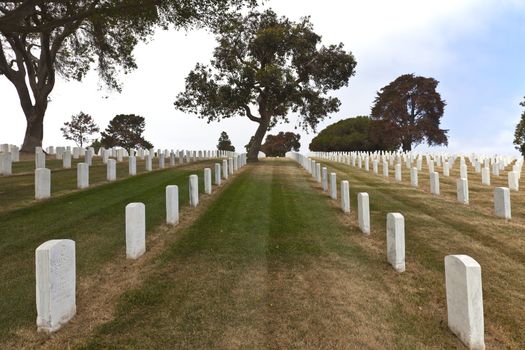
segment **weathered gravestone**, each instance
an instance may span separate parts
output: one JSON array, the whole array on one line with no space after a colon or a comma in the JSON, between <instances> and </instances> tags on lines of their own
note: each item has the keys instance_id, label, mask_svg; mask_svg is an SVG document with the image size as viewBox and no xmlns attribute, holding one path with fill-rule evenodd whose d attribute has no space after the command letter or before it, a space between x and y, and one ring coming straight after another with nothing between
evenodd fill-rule
<instances>
[{"instance_id":1,"label":"weathered gravestone","mask_svg":"<svg viewBox=\"0 0 525 350\"><path fill-rule=\"evenodd\" d=\"M435 172L431 172L433 173L430 173L430 190L431 194L438 195L440 195L440 188L439 177L439 173Z\"/></svg>"},{"instance_id":2,"label":"weathered gravestone","mask_svg":"<svg viewBox=\"0 0 525 350\"><path fill-rule=\"evenodd\" d=\"M401 164L396 164L395 167L395 181L400 182L402 181L402 173Z\"/></svg>"},{"instance_id":3,"label":"weathered gravestone","mask_svg":"<svg viewBox=\"0 0 525 350\"><path fill-rule=\"evenodd\" d=\"M146 252L146 233L145 210L145 205L142 203L131 203L126 206L125 212L126 228L126 256L130 259L137 259Z\"/></svg>"},{"instance_id":4,"label":"weathered gravestone","mask_svg":"<svg viewBox=\"0 0 525 350\"><path fill-rule=\"evenodd\" d=\"M35 151L35 168L45 168L46 166L46 156L44 152L43 152L41 148L37 147L37 148Z\"/></svg>"},{"instance_id":5,"label":"weathered gravestone","mask_svg":"<svg viewBox=\"0 0 525 350\"><path fill-rule=\"evenodd\" d=\"M166 220L167 224L176 225L179 221L179 195L178 186L174 185L166 186Z\"/></svg>"},{"instance_id":6,"label":"weathered gravestone","mask_svg":"<svg viewBox=\"0 0 525 350\"><path fill-rule=\"evenodd\" d=\"M9 176L12 175L12 160L11 153L0 153L0 174L5 176Z\"/></svg>"},{"instance_id":7,"label":"weathered gravestone","mask_svg":"<svg viewBox=\"0 0 525 350\"><path fill-rule=\"evenodd\" d=\"M469 203L469 195L468 180L463 178L457 180L457 199L459 203L468 205Z\"/></svg>"},{"instance_id":8,"label":"weathered gravestone","mask_svg":"<svg viewBox=\"0 0 525 350\"><path fill-rule=\"evenodd\" d=\"M63 154L62 158L63 162L63 168L66 169L70 169L72 164L72 159L71 152L68 150L66 150Z\"/></svg>"},{"instance_id":9,"label":"weathered gravestone","mask_svg":"<svg viewBox=\"0 0 525 350\"><path fill-rule=\"evenodd\" d=\"M212 173L210 168L205 168L204 171L204 192L207 194L211 194L212 192Z\"/></svg>"},{"instance_id":10,"label":"weathered gravestone","mask_svg":"<svg viewBox=\"0 0 525 350\"><path fill-rule=\"evenodd\" d=\"M229 175L228 172L228 164L227 160L223 160L222 168L223 172L223 178L227 180Z\"/></svg>"},{"instance_id":11,"label":"weathered gravestone","mask_svg":"<svg viewBox=\"0 0 525 350\"><path fill-rule=\"evenodd\" d=\"M483 304L481 274L481 269L479 264L472 258L466 255L447 255L445 259L446 294L448 321L448 326L453 333L470 349L477 350L481 350L485 349L484 336L484 327Z\"/></svg>"},{"instance_id":12,"label":"weathered gravestone","mask_svg":"<svg viewBox=\"0 0 525 350\"><path fill-rule=\"evenodd\" d=\"M152 158L153 156L151 152L150 152L146 155L145 160L146 158L145 166L145 170L148 172L152 171Z\"/></svg>"},{"instance_id":13,"label":"weathered gravestone","mask_svg":"<svg viewBox=\"0 0 525 350\"><path fill-rule=\"evenodd\" d=\"M39 200L42 199L46 199L50 197L51 193L51 171L47 168L35 169L35 199Z\"/></svg>"},{"instance_id":14,"label":"weathered gravestone","mask_svg":"<svg viewBox=\"0 0 525 350\"><path fill-rule=\"evenodd\" d=\"M405 224L403 215L399 213L389 213L387 216L387 260L397 272L405 272Z\"/></svg>"},{"instance_id":15,"label":"weathered gravestone","mask_svg":"<svg viewBox=\"0 0 525 350\"><path fill-rule=\"evenodd\" d=\"M410 171L411 185L413 187L418 187L418 171L416 167L412 167Z\"/></svg>"},{"instance_id":16,"label":"weathered gravestone","mask_svg":"<svg viewBox=\"0 0 525 350\"><path fill-rule=\"evenodd\" d=\"M190 206L193 207L197 207L197 206L199 202L198 181L198 176L196 175L190 175L189 180L189 194Z\"/></svg>"},{"instance_id":17,"label":"weathered gravestone","mask_svg":"<svg viewBox=\"0 0 525 350\"><path fill-rule=\"evenodd\" d=\"M165 167L165 157L163 153L160 153L159 156L159 169L164 169Z\"/></svg>"},{"instance_id":18,"label":"weathered gravestone","mask_svg":"<svg viewBox=\"0 0 525 350\"><path fill-rule=\"evenodd\" d=\"M75 316L76 312L76 273L75 250L75 242L67 239L60 240L50 240L40 245L35 251L36 273L36 300L37 318L36 322L39 331L52 332L56 331Z\"/></svg>"},{"instance_id":19,"label":"weathered gravestone","mask_svg":"<svg viewBox=\"0 0 525 350\"><path fill-rule=\"evenodd\" d=\"M365 234L370 235L370 216L369 201L369 197L368 193L361 192L363 193L358 193L358 221L361 231Z\"/></svg>"},{"instance_id":20,"label":"weathered gravestone","mask_svg":"<svg viewBox=\"0 0 525 350\"><path fill-rule=\"evenodd\" d=\"M116 161L113 159L109 159L107 163L107 181L112 182L116 180Z\"/></svg>"},{"instance_id":21,"label":"weathered gravestone","mask_svg":"<svg viewBox=\"0 0 525 350\"><path fill-rule=\"evenodd\" d=\"M519 179L518 172L516 171L510 171L508 174L508 184L509 190L514 191L519 191Z\"/></svg>"},{"instance_id":22,"label":"weathered gravestone","mask_svg":"<svg viewBox=\"0 0 525 350\"><path fill-rule=\"evenodd\" d=\"M482 184L483 185L489 186L491 182L490 181L490 170L488 167L484 167L481 172Z\"/></svg>"},{"instance_id":23,"label":"weathered gravestone","mask_svg":"<svg viewBox=\"0 0 525 350\"><path fill-rule=\"evenodd\" d=\"M137 172L136 169L136 158L135 156L131 156L128 158L129 166L129 175L131 176L135 176Z\"/></svg>"},{"instance_id":24,"label":"weathered gravestone","mask_svg":"<svg viewBox=\"0 0 525 350\"><path fill-rule=\"evenodd\" d=\"M337 186L336 173L331 173L330 176L330 195L332 199L336 200L337 198Z\"/></svg>"},{"instance_id":25,"label":"weathered gravestone","mask_svg":"<svg viewBox=\"0 0 525 350\"><path fill-rule=\"evenodd\" d=\"M214 167L215 173L214 172L215 178L215 184L216 186L220 186L221 184L221 164L219 163L215 163Z\"/></svg>"},{"instance_id":26,"label":"weathered gravestone","mask_svg":"<svg viewBox=\"0 0 525 350\"><path fill-rule=\"evenodd\" d=\"M232 175L234 172L233 158L228 158L228 173Z\"/></svg>"},{"instance_id":27,"label":"weathered gravestone","mask_svg":"<svg viewBox=\"0 0 525 350\"><path fill-rule=\"evenodd\" d=\"M342 211L346 213L349 213L351 209L350 208L350 195L349 182L346 180L342 181L341 182L341 201Z\"/></svg>"},{"instance_id":28,"label":"weathered gravestone","mask_svg":"<svg viewBox=\"0 0 525 350\"><path fill-rule=\"evenodd\" d=\"M328 168L324 167L322 169L322 187L324 192L327 192L328 190L328 176L327 169Z\"/></svg>"},{"instance_id":29,"label":"weathered gravestone","mask_svg":"<svg viewBox=\"0 0 525 350\"><path fill-rule=\"evenodd\" d=\"M495 214L496 216L504 218L508 220L511 219L511 211L510 192L508 188L502 187L498 187L494 189L494 202Z\"/></svg>"},{"instance_id":30,"label":"weathered gravestone","mask_svg":"<svg viewBox=\"0 0 525 350\"><path fill-rule=\"evenodd\" d=\"M77 166L77 188L82 189L88 188L89 186L89 165L85 163L78 163Z\"/></svg>"}]
</instances>

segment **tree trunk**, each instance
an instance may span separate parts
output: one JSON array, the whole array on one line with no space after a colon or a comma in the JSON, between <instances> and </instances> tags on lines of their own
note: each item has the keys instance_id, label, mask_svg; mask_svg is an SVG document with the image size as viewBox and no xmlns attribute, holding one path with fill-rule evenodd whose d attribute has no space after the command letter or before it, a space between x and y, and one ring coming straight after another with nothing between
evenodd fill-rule
<instances>
[{"instance_id":1,"label":"tree trunk","mask_svg":"<svg viewBox=\"0 0 525 350\"><path fill-rule=\"evenodd\" d=\"M268 129L270 117L262 119L256 132L253 141L247 154L247 158L248 162L258 162L258 155L261 147L262 141Z\"/></svg>"},{"instance_id":2,"label":"tree trunk","mask_svg":"<svg viewBox=\"0 0 525 350\"><path fill-rule=\"evenodd\" d=\"M43 138L43 121L45 113L45 109L32 108L28 116L26 113L26 120L27 122L25 135L23 143L21 150L23 152L34 153L36 147L41 147Z\"/></svg>"},{"instance_id":3,"label":"tree trunk","mask_svg":"<svg viewBox=\"0 0 525 350\"><path fill-rule=\"evenodd\" d=\"M403 140L402 145L403 150L404 152L408 152L412 150L412 144L411 140L407 139L409 140Z\"/></svg>"}]
</instances>

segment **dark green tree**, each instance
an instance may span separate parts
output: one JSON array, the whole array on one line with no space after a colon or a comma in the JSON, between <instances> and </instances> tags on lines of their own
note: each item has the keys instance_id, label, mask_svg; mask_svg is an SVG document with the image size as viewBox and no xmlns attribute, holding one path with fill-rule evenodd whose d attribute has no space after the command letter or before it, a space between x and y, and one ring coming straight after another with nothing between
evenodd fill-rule
<instances>
[{"instance_id":1,"label":"dark green tree","mask_svg":"<svg viewBox=\"0 0 525 350\"><path fill-rule=\"evenodd\" d=\"M382 137L378 137L372 133L377 129L372 126L379 122L371 120L368 116L357 116L357 117L341 120L323 129L312 141L309 146L310 151L320 151L324 152L341 151L366 151L389 150L394 150L399 148L399 143L394 140L388 141Z\"/></svg>"},{"instance_id":2,"label":"dark green tree","mask_svg":"<svg viewBox=\"0 0 525 350\"><path fill-rule=\"evenodd\" d=\"M101 138L100 142L105 148L118 147L122 147L126 149L136 148L140 147L146 149L154 148L152 144L144 139L143 134L145 127L145 118L143 117L132 114L127 115L121 114L116 116L110 121L108 126L105 131L101 132Z\"/></svg>"},{"instance_id":3,"label":"dark green tree","mask_svg":"<svg viewBox=\"0 0 525 350\"><path fill-rule=\"evenodd\" d=\"M321 37L313 31L313 27L308 17L298 22L293 22L284 17L279 17L271 9L263 12L252 12L244 16L238 15L218 28L217 35L218 45L215 49L210 67L199 63L186 79L186 90L177 96L175 107L180 110L196 114L209 122L237 116L245 117L259 124L247 156L249 161L256 161L262 141L267 131L280 122L288 122L291 111L299 116L299 127L315 129L318 123L331 113L338 111L340 104L339 99L326 95L331 90L335 90L347 85L350 77L354 74L356 62L352 54L343 51L343 44L325 46L321 46ZM258 113L253 112L254 107Z\"/></svg>"},{"instance_id":4,"label":"dark green tree","mask_svg":"<svg viewBox=\"0 0 525 350\"><path fill-rule=\"evenodd\" d=\"M235 147L232 144L230 139L229 138L228 134L224 131L223 131L220 136L218 142L217 149L223 151L229 151L233 152L235 151Z\"/></svg>"},{"instance_id":5,"label":"dark green tree","mask_svg":"<svg viewBox=\"0 0 525 350\"><path fill-rule=\"evenodd\" d=\"M55 1L34 0L0 1L0 75L10 81L17 92L27 125L22 151L34 152L35 147L41 146L43 137L43 122L49 101L49 97L54 87L57 74L66 79L81 80L92 67L96 67L101 80L110 88L119 90L118 75L136 68L133 51L137 43L151 37L156 28L188 29L194 27L213 26L216 21L224 19L229 11L240 6L244 3L254 4L255 0L66 0Z\"/></svg>"},{"instance_id":6,"label":"dark green tree","mask_svg":"<svg viewBox=\"0 0 525 350\"><path fill-rule=\"evenodd\" d=\"M102 145L99 139L94 139L96 140L93 140L90 146L94 148L95 153L98 153L100 148L102 147Z\"/></svg>"},{"instance_id":7,"label":"dark green tree","mask_svg":"<svg viewBox=\"0 0 525 350\"><path fill-rule=\"evenodd\" d=\"M94 121L91 115L85 113L81 111L80 113L71 117L71 121L64 123L64 127L60 129L62 131L64 139L74 141L78 147L83 147L83 144L90 140L89 136L95 133L99 132L99 128Z\"/></svg>"},{"instance_id":8,"label":"dark green tree","mask_svg":"<svg viewBox=\"0 0 525 350\"><path fill-rule=\"evenodd\" d=\"M290 132L280 132L276 135L267 134L265 142L261 147L261 151L265 153L269 157L284 157L287 152L294 151L298 152L301 146L299 140L300 142L301 135Z\"/></svg>"},{"instance_id":9,"label":"dark green tree","mask_svg":"<svg viewBox=\"0 0 525 350\"><path fill-rule=\"evenodd\" d=\"M520 121L517 125L515 131L513 144L514 144L516 149L524 156L525 156L525 110L521 113L521 117ZM520 102L520 106L525 107L525 98L524 96L524 101Z\"/></svg>"},{"instance_id":10,"label":"dark green tree","mask_svg":"<svg viewBox=\"0 0 525 350\"><path fill-rule=\"evenodd\" d=\"M415 146L426 140L428 145L448 145L447 130L440 129L440 122L444 112L445 102L436 90L439 83L436 79L417 76L410 74L406 74L399 77L379 91L372 107L371 116L373 120L383 121L378 126L382 127L376 131L377 136L383 134L400 142L404 151L410 151Z\"/></svg>"}]
</instances>

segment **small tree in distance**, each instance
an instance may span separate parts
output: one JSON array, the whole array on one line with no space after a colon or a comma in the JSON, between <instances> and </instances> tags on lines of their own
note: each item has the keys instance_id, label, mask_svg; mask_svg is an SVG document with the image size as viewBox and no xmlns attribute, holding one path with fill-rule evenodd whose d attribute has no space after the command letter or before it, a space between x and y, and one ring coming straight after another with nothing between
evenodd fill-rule
<instances>
[{"instance_id":1,"label":"small tree in distance","mask_svg":"<svg viewBox=\"0 0 525 350\"><path fill-rule=\"evenodd\" d=\"M99 127L96 124L91 116L81 111L79 114L71 116L71 121L63 123L65 124L60 130L62 131L64 139L74 141L77 145L77 146L82 148L84 144L90 140L89 136L100 131Z\"/></svg>"},{"instance_id":2,"label":"small tree in distance","mask_svg":"<svg viewBox=\"0 0 525 350\"><path fill-rule=\"evenodd\" d=\"M513 143L514 143L516 149L524 156L525 156L525 111L523 111L521 115L521 117L520 121L517 125L515 130L514 139ZM520 102L520 106L525 107L525 98L524 96L524 101Z\"/></svg>"},{"instance_id":3,"label":"small tree in distance","mask_svg":"<svg viewBox=\"0 0 525 350\"><path fill-rule=\"evenodd\" d=\"M101 134L101 138L100 142L105 148L118 147L122 147L126 149L137 148L139 147L147 149L153 148L153 144L148 141L146 141L142 135L145 129L145 118L134 114L124 115L126 114L121 114L114 117L109 123L108 127Z\"/></svg>"},{"instance_id":4,"label":"small tree in distance","mask_svg":"<svg viewBox=\"0 0 525 350\"><path fill-rule=\"evenodd\" d=\"M301 135L290 132L280 132L276 135L267 135L265 142L261 147L261 151L265 153L269 157L284 157L286 153L292 150L298 152L301 146L299 140L300 142Z\"/></svg>"},{"instance_id":5,"label":"small tree in distance","mask_svg":"<svg viewBox=\"0 0 525 350\"><path fill-rule=\"evenodd\" d=\"M445 103L436 89L439 82L432 78L428 78L406 74L399 77L381 89L378 93L371 111L371 119L381 122L374 125L380 127L374 131L375 135L385 136L389 140L378 140L384 143L391 143L396 141L400 143L404 151L411 151L413 146L417 145L426 140L428 145L448 145L447 130L440 129L440 121L444 112Z\"/></svg>"},{"instance_id":6,"label":"small tree in distance","mask_svg":"<svg viewBox=\"0 0 525 350\"><path fill-rule=\"evenodd\" d=\"M224 131L223 131L220 136L218 142L217 149L221 151L229 151L233 152L235 151L235 147L232 144L230 139L229 138L228 134Z\"/></svg>"}]
</instances>

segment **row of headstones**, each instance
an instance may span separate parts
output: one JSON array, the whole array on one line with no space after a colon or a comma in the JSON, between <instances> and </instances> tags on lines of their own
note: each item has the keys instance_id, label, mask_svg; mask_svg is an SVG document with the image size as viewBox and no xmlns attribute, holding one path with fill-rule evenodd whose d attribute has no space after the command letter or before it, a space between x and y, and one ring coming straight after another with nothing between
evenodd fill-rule
<instances>
[{"instance_id":1,"label":"row of headstones","mask_svg":"<svg viewBox=\"0 0 525 350\"><path fill-rule=\"evenodd\" d=\"M35 250L36 270L36 289L37 327L39 331L52 332L56 331L76 315L76 266L75 241L67 239L48 240ZM137 259L146 252L146 219L145 214L146 208L144 203L130 203L125 208L126 258L131 259ZM246 154L241 154L234 158L230 158L214 165L215 179L215 186L221 186L221 180L228 178L246 164ZM179 221L179 189L177 185L166 186L166 223L170 225L177 225ZM199 200L198 175L194 174L189 176L189 205L194 208L198 206ZM204 168L204 192L212 195L212 172L211 168Z\"/></svg>"},{"instance_id":2,"label":"row of headstones","mask_svg":"<svg viewBox=\"0 0 525 350\"><path fill-rule=\"evenodd\" d=\"M407 169L411 169L415 163L420 172L422 168L423 160L425 160L428 167L432 168L436 165L444 168L444 174L453 168L455 161L460 157L460 165L465 164L465 156L461 155L435 154L423 154L411 152L312 152L311 156L319 158L323 158L338 162L351 163L354 167L356 162L369 162L375 160L382 161L388 161L391 167L396 163L405 163ZM492 167L494 175L499 176L499 171L505 170L505 167L516 161L516 167L512 170L520 172L524 162L524 157L506 156L481 156L472 154L466 157L474 167L477 173L481 173L482 163L484 168L488 168Z\"/></svg>"},{"instance_id":3,"label":"row of headstones","mask_svg":"<svg viewBox=\"0 0 525 350\"><path fill-rule=\"evenodd\" d=\"M365 152L352 152L348 155L337 152L316 152L312 154L316 157L347 164L369 171L370 161L372 162L373 171L375 175L378 175L378 164L381 162L383 166L383 175L388 177L389 166L395 166L396 180L401 181L401 165L404 161L408 169L414 169L413 163L413 159L416 159L416 167L417 171L422 171L422 159L426 158L429 173L435 172L435 165L442 167L443 176L448 177L458 156L436 156L407 153L402 153L390 155L376 155ZM481 173L482 185L490 185L490 164L492 164L492 174L495 176L500 176L500 172L513 162L512 170L508 174L509 189L519 191L519 182L523 165L523 157L505 157L483 158L477 158L472 154L468 159L474 167L476 173ZM460 178L468 179L468 168L464 156L459 156L460 164ZM435 156L438 160L436 164L433 158Z\"/></svg>"},{"instance_id":4,"label":"row of headstones","mask_svg":"<svg viewBox=\"0 0 525 350\"><path fill-rule=\"evenodd\" d=\"M37 168L35 171L35 199L39 200L49 198L51 195L51 170L46 168ZM91 158L88 156L85 163L77 163L77 189L84 189L89 187L89 168L92 163ZM107 181L112 182L117 180L117 161L113 159L106 159L107 173ZM134 177L137 173L137 163L136 156L132 155L127 158L129 165L129 175ZM150 173L153 169L153 154L148 152L145 157L145 170ZM245 158L245 155L235 155L229 158L236 167L238 162ZM159 165L159 170L165 169L165 160L162 153L158 159ZM175 166L176 164L174 153L172 153L172 157L170 159L170 166ZM183 160L185 155L179 154L179 159ZM86 155L90 154L89 149ZM214 155L218 155L218 153L214 153ZM68 158L64 156L64 160ZM70 162L68 167L71 167ZM186 158L189 160L192 158Z\"/></svg>"},{"instance_id":5,"label":"row of headstones","mask_svg":"<svg viewBox=\"0 0 525 350\"><path fill-rule=\"evenodd\" d=\"M105 165L111 156L119 162L123 161L124 157L137 156L143 160L149 156L154 158L156 156L164 163L164 158L170 158L171 165L174 165L178 157L178 163L181 164L204 159L227 157L232 157L236 155L234 152L213 150L195 151L185 150L187 151L159 150L155 153L155 150L131 149L128 151L122 148L115 148L107 149L100 147L98 154L102 159ZM35 169L39 169L46 168L46 153L55 155L57 159L63 160L63 169L71 169L72 159L78 159L84 156L84 162L92 166L92 159L95 154L93 147L84 148L76 147L56 147L50 146L45 153L41 147L35 148ZM2 144L0 147L0 175L7 176L12 175L12 162L19 162L19 148L14 145Z\"/></svg>"},{"instance_id":6,"label":"row of headstones","mask_svg":"<svg viewBox=\"0 0 525 350\"><path fill-rule=\"evenodd\" d=\"M6 144L0 144L0 175L7 176L12 175L12 162L19 162L20 158L20 150L18 146Z\"/></svg>"},{"instance_id":7,"label":"row of headstones","mask_svg":"<svg viewBox=\"0 0 525 350\"><path fill-rule=\"evenodd\" d=\"M466 255L449 255L444 258L445 268L447 309L448 317L448 325L452 332L466 345L471 349L484 349L484 326L481 272L481 267L474 259ZM387 260L397 272L405 272L405 223L404 216L399 213L388 213L386 223ZM317 182L321 182L324 192L329 192L331 198L337 201L337 173L330 173L330 185L327 168L309 158L297 153L289 153L288 156L302 165L314 178ZM369 195L365 192L357 193L358 217L359 229L366 235L370 235L370 218ZM350 189L349 182L345 180L341 182L341 207L343 212L350 213Z\"/></svg>"},{"instance_id":8,"label":"row of headstones","mask_svg":"<svg viewBox=\"0 0 525 350\"><path fill-rule=\"evenodd\" d=\"M522 164L519 158L513 166L513 171L508 171L508 187L496 187L493 194L494 212L496 216L507 219L511 219L511 206L510 191L519 191L519 182ZM457 201L462 204L469 205L469 194L467 165L464 162L464 158L460 158L460 178L456 181L457 193ZM440 196L440 179L439 174L431 165L429 172L430 193L436 195ZM418 168L413 166L410 170L410 181L412 187L419 187L418 174ZM489 168L482 168L482 183L485 185L490 185L490 175ZM401 163L395 164L395 182L402 182L402 176ZM389 178L389 165L387 161L383 159L383 177ZM378 161L376 158L373 162L373 171L374 175L378 176ZM369 172L368 162L364 162L364 170ZM331 160L334 159L331 155L325 159ZM447 165L445 176L449 176ZM362 168L359 161L356 167ZM353 162L346 163L355 166ZM321 154L321 156L326 156L326 154Z\"/></svg>"}]
</instances>

